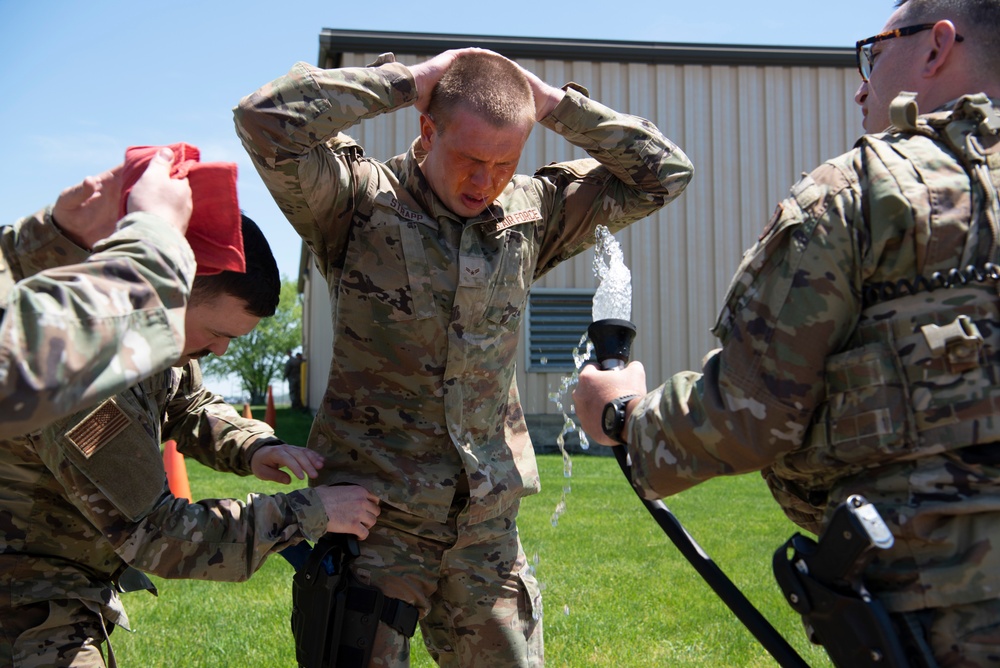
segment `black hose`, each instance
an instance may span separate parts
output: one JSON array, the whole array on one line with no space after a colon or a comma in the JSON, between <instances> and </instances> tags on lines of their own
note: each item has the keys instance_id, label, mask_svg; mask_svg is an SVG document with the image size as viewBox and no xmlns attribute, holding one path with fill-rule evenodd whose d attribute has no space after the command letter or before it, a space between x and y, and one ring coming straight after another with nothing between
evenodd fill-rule
<instances>
[{"instance_id":1,"label":"black hose","mask_svg":"<svg viewBox=\"0 0 1000 668\"><path fill-rule=\"evenodd\" d=\"M613 448L618 463L637 495L668 537L706 582L762 645L783 668L810 668L807 664L783 637L752 604L688 533L662 501L651 501L643 498L632 482L631 470L626 447L622 445Z\"/></svg>"}]
</instances>

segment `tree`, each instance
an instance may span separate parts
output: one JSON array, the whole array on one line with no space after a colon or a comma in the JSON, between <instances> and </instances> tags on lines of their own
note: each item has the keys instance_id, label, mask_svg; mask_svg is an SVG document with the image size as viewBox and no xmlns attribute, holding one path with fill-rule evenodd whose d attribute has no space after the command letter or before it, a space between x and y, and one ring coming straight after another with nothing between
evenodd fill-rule
<instances>
[{"instance_id":1,"label":"tree","mask_svg":"<svg viewBox=\"0 0 1000 668\"><path fill-rule=\"evenodd\" d=\"M281 283L280 300L274 316L262 319L256 328L245 336L235 339L231 342L225 355L221 357L210 356L202 359L201 364L205 375L221 378L235 376L240 379L244 391L249 394L251 404L265 403L268 385L276 378L281 378L288 351L300 346L302 334L302 307L294 281L283 279Z\"/></svg>"}]
</instances>

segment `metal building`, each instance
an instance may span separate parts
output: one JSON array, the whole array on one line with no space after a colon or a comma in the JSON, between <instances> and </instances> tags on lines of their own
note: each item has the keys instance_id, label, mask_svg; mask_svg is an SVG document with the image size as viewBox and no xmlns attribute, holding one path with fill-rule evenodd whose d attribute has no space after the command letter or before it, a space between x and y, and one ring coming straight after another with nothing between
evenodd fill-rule
<instances>
[{"instance_id":1,"label":"metal building","mask_svg":"<svg viewBox=\"0 0 1000 668\"><path fill-rule=\"evenodd\" d=\"M591 97L613 108L650 119L692 159L696 173L686 192L663 210L616 235L632 273L633 299L632 318L638 329L632 357L643 361L651 384L677 371L699 368L701 357L716 344L710 331L743 251L754 243L777 204L803 172L849 149L862 133L861 112L852 99L860 82L852 49L688 44L377 32L324 29L320 35L319 66L326 68L369 65L380 53L392 51L400 63L414 64L452 47L480 46L510 57L554 86L573 81L588 88ZM555 268L533 287L523 326L517 380L536 448L544 449L548 429L563 423L560 408L551 400L572 368L570 353L586 330L594 288L593 251ZM308 403L313 409L323 395L332 349L329 297L326 284L303 247L299 287L305 296L303 349L309 362ZM418 133L418 112L410 108L368 120L348 131L372 158L386 159L406 150ZM547 163L587 156L551 131L535 126L522 157L518 172L529 173Z\"/></svg>"}]
</instances>

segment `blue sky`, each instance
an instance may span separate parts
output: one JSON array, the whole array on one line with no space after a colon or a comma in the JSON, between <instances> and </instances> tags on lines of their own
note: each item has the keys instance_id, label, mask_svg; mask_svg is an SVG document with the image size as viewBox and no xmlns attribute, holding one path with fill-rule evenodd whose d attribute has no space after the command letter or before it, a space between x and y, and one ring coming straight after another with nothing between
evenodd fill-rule
<instances>
[{"instance_id":1,"label":"blue sky","mask_svg":"<svg viewBox=\"0 0 1000 668\"><path fill-rule=\"evenodd\" d=\"M642 0L616 4L583 0L572 3L504 2L366 2L295 0L291 2L219 1L0 0L0 43L5 51L0 61L0 125L5 132L0 170L0 224L7 224L50 203L62 188L120 162L127 146L185 142L199 146L203 160L238 162L240 204L261 226L273 247L281 272L291 278L297 270L300 244L258 179L233 132L231 108L244 95L286 71L297 60L317 62L319 32L324 28L666 42L826 46L852 46L855 40L879 32L892 10L892 0L788 0L691 2Z\"/></svg>"}]
</instances>

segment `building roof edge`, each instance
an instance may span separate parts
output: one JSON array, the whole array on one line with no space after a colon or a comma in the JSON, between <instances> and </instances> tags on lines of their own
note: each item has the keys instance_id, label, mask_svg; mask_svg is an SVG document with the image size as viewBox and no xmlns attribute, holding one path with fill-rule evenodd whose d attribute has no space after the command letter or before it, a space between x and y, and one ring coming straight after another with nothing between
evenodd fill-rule
<instances>
[{"instance_id":1,"label":"building roof edge","mask_svg":"<svg viewBox=\"0 0 1000 668\"><path fill-rule=\"evenodd\" d=\"M353 30L324 28L320 33L320 66L331 67L339 63L338 54L349 52L391 52L421 55L435 55L447 49L475 46L496 51L514 59L523 58L643 63L650 64L753 65L835 67L854 66L855 50L847 47L823 47L637 42L627 41L432 33L417 33Z\"/></svg>"}]
</instances>

